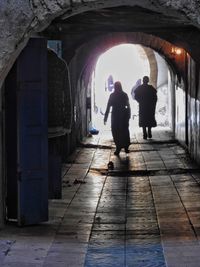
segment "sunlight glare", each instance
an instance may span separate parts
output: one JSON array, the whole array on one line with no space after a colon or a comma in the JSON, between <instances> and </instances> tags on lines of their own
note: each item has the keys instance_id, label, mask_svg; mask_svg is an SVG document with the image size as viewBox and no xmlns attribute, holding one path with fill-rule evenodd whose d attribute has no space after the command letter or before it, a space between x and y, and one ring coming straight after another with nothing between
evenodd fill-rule
<instances>
[{"instance_id":1,"label":"sunlight glare","mask_svg":"<svg viewBox=\"0 0 200 267\"><path fill-rule=\"evenodd\" d=\"M107 89L108 78L111 74L114 82L121 81L123 89L128 95L131 103L132 102L131 90L138 80L147 75L149 76L150 70L149 63L146 55L143 48L139 45L127 44L124 44L113 47L99 57L94 73L93 90L93 116L93 124L99 124L100 120L102 123L102 117L105 112L106 106L111 91Z\"/></svg>"}]
</instances>

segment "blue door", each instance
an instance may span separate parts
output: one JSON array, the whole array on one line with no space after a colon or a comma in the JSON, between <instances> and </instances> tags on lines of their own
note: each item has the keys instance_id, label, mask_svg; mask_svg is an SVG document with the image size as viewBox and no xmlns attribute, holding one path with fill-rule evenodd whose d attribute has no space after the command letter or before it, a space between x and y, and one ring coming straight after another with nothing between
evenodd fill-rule
<instances>
[{"instance_id":1,"label":"blue door","mask_svg":"<svg viewBox=\"0 0 200 267\"><path fill-rule=\"evenodd\" d=\"M19 57L17 63L17 78L18 82L17 87L17 156L18 180L18 225L25 225L36 224L48 220L48 137L47 114L47 45L46 40L39 38L30 39L28 44Z\"/></svg>"}]
</instances>

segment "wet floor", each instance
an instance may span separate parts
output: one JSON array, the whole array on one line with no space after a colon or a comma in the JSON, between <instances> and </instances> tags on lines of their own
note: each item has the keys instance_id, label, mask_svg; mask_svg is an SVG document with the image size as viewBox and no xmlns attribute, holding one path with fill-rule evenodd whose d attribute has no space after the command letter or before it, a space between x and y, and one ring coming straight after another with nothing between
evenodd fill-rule
<instances>
[{"instance_id":1,"label":"wet floor","mask_svg":"<svg viewBox=\"0 0 200 267\"><path fill-rule=\"evenodd\" d=\"M41 266L48 267L155 267L200 267L200 246L199 242L200 234L200 168L191 161L186 152L172 137L169 131L165 129L153 131L153 138L148 140L142 140L140 133L134 134L131 141L130 152L127 156L122 150L119 157L114 156L114 146L110 134L94 136L85 140L82 145L67 161L63 166L63 195L61 200L49 200L49 206L50 220L46 223L35 226L19 228L14 225L8 224L0 233L0 266L8 267L37 267ZM114 169L108 169L108 161L112 161Z\"/></svg>"}]
</instances>

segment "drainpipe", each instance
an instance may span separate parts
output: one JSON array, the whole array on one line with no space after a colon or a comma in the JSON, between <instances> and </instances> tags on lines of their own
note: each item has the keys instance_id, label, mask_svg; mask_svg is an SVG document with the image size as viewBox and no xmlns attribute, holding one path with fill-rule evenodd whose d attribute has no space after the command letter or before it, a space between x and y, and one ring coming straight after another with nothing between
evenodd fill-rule
<instances>
[{"instance_id":1,"label":"drainpipe","mask_svg":"<svg viewBox=\"0 0 200 267\"><path fill-rule=\"evenodd\" d=\"M185 74L185 115L186 113L185 118L185 143L188 148L188 142L189 144L188 139L188 59L187 52L184 52Z\"/></svg>"},{"instance_id":2,"label":"drainpipe","mask_svg":"<svg viewBox=\"0 0 200 267\"><path fill-rule=\"evenodd\" d=\"M176 89L175 82L175 76L172 70L170 68L170 79L168 77L168 80L170 80L170 86L169 85L170 93L171 110L170 114L171 112L171 126L174 137L176 136L176 132L175 130L176 124L175 126L176 118L176 104L175 89Z\"/></svg>"}]
</instances>

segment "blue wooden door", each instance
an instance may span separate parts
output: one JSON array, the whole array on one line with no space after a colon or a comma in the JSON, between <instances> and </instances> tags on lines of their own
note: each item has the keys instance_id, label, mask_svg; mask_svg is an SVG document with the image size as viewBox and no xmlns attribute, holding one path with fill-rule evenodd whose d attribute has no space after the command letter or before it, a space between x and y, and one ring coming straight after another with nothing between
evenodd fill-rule
<instances>
[{"instance_id":1,"label":"blue wooden door","mask_svg":"<svg viewBox=\"0 0 200 267\"><path fill-rule=\"evenodd\" d=\"M48 220L48 137L47 114L47 47L46 40L39 38L34 39L30 39L28 44L18 58L17 71L18 82L17 97L17 106L18 132L17 149L18 153L17 157L18 167L18 221L19 225L28 225L37 223Z\"/></svg>"}]
</instances>

